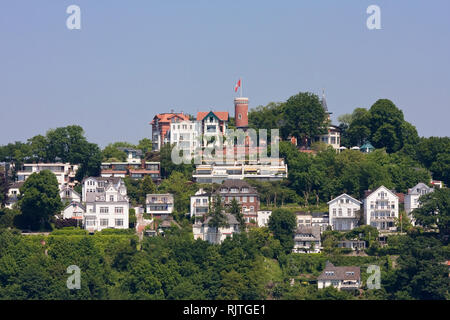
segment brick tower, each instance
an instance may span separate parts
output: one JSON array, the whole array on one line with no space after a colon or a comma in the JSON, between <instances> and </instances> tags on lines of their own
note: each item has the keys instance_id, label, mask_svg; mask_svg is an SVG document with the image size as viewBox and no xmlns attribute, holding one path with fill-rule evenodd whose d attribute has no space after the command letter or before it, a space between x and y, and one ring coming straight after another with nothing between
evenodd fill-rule
<instances>
[{"instance_id":1,"label":"brick tower","mask_svg":"<svg viewBox=\"0 0 450 320\"><path fill-rule=\"evenodd\" d=\"M248 98L242 97L238 97L234 99L235 109L235 120L236 128L240 129L244 129L244 130L248 128Z\"/></svg>"}]
</instances>

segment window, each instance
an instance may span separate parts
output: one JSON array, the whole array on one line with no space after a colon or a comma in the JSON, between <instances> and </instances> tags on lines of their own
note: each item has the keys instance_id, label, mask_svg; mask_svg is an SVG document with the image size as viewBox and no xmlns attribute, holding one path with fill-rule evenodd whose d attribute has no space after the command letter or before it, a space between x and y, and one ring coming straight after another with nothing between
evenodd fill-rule
<instances>
[{"instance_id":1,"label":"window","mask_svg":"<svg viewBox=\"0 0 450 320\"><path fill-rule=\"evenodd\" d=\"M123 219L115 219L115 225L118 226L123 226Z\"/></svg>"},{"instance_id":2,"label":"window","mask_svg":"<svg viewBox=\"0 0 450 320\"><path fill-rule=\"evenodd\" d=\"M123 207L115 207L115 213L118 214L122 214L123 212Z\"/></svg>"},{"instance_id":3,"label":"window","mask_svg":"<svg viewBox=\"0 0 450 320\"><path fill-rule=\"evenodd\" d=\"M342 215L342 210L340 207L338 211L338 216L341 217Z\"/></svg>"},{"instance_id":4,"label":"window","mask_svg":"<svg viewBox=\"0 0 450 320\"><path fill-rule=\"evenodd\" d=\"M239 113L238 115L238 119L242 119L242 115Z\"/></svg>"},{"instance_id":5,"label":"window","mask_svg":"<svg viewBox=\"0 0 450 320\"><path fill-rule=\"evenodd\" d=\"M107 207L100 207L100 213L109 213L109 208Z\"/></svg>"},{"instance_id":6,"label":"window","mask_svg":"<svg viewBox=\"0 0 450 320\"><path fill-rule=\"evenodd\" d=\"M350 216L351 216L351 208L348 208L347 211L347 215Z\"/></svg>"},{"instance_id":7,"label":"window","mask_svg":"<svg viewBox=\"0 0 450 320\"><path fill-rule=\"evenodd\" d=\"M252 196L250 197L249 198L249 202L254 202L254 197Z\"/></svg>"},{"instance_id":8,"label":"window","mask_svg":"<svg viewBox=\"0 0 450 320\"><path fill-rule=\"evenodd\" d=\"M253 212L254 212L254 206L250 206L250 211Z\"/></svg>"},{"instance_id":9,"label":"window","mask_svg":"<svg viewBox=\"0 0 450 320\"><path fill-rule=\"evenodd\" d=\"M336 208L333 208L333 215L335 218L336 214Z\"/></svg>"},{"instance_id":10,"label":"window","mask_svg":"<svg viewBox=\"0 0 450 320\"><path fill-rule=\"evenodd\" d=\"M100 226L108 226L108 219L100 219Z\"/></svg>"},{"instance_id":11,"label":"window","mask_svg":"<svg viewBox=\"0 0 450 320\"><path fill-rule=\"evenodd\" d=\"M86 226L95 226L96 225L96 221L94 220L86 220Z\"/></svg>"},{"instance_id":12,"label":"window","mask_svg":"<svg viewBox=\"0 0 450 320\"><path fill-rule=\"evenodd\" d=\"M114 195L110 195L109 201L112 202L114 202Z\"/></svg>"},{"instance_id":13,"label":"window","mask_svg":"<svg viewBox=\"0 0 450 320\"><path fill-rule=\"evenodd\" d=\"M243 196L242 198L242 202L247 202L247 196Z\"/></svg>"}]
</instances>

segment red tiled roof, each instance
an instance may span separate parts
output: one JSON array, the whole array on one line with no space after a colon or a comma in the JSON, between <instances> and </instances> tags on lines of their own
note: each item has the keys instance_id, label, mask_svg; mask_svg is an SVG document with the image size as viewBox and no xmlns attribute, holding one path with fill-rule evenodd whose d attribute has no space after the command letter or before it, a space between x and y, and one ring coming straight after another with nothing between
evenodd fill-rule
<instances>
[{"instance_id":1,"label":"red tiled roof","mask_svg":"<svg viewBox=\"0 0 450 320\"><path fill-rule=\"evenodd\" d=\"M198 112L197 115L197 120L200 121L201 121L211 112L216 115L219 119L219 120L224 121L228 121L229 116L228 112L215 112L211 111L209 112Z\"/></svg>"},{"instance_id":2,"label":"red tiled roof","mask_svg":"<svg viewBox=\"0 0 450 320\"><path fill-rule=\"evenodd\" d=\"M174 117L178 117L182 119L183 120L189 120L189 116L182 113L164 113L160 114L157 114L154 118L150 123L151 124L153 124L156 117L161 122L170 122L170 120Z\"/></svg>"}]
</instances>

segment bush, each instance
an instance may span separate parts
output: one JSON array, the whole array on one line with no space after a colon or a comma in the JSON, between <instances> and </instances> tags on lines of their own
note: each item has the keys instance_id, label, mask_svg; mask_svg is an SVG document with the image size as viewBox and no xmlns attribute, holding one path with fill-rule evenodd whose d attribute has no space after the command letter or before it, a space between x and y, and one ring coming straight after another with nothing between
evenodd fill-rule
<instances>
[{"instance_id":1,"label":"bush","mask_svg":"<svg viewBox=\"0 0 450 320\"><path fill-rule=\"evenodd\" d=\"M55 228L59 229L69 227L76 227L81 224L78 220L70 218L71 219L56 219L55 222Z\"/></svg>"}]
</instances>

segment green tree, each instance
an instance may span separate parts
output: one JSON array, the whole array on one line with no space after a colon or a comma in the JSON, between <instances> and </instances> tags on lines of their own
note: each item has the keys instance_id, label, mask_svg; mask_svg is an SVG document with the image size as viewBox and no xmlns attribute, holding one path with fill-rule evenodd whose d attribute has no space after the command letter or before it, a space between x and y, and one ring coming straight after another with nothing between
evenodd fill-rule
<instances>
[{"instance_id":1,"label":"green tree","mask_svg":"<svg viewBox=\"0 0 450 320\"><path fill-rule=\"evenodd\" d=\"M241 207L238 201L234 198L233 198L230 204L229 211L231 214L235 216L240 225L240 230L244 231L246 227L245 225L245 221L241 210Z\"/></svg>"},{"instance_id":2,"label":"green tree","mask_svg":"<svg viewBox=\"0 0 450 320\"><path fill-rule=\"evenodd\" d=\"M294 233L296 229L297 225L296 217L294 213L288 210L284 209L275 209L272 213L268 223L269 228L273 233L275 238L279 240L286 253L290 253L294 246Z\"/></svg>"},{"instance_id":3,"label":"green tree","mask_svg":"<svg viewBox=\"0 0 450 320\"><path fill-rule=\"evenodd\" d=\"M111 161L122 162L126 160L127 154L123 151L118 149L112 144L110 144L104 148L102 152L102 155L103 161Z\"/></svg>"},{"instance_id":4,"label":"green tree","mask_svg":"<svg viewBox=\"0 0 450 320\"><path fill-rule=\"evenodd\" d=\"M46 169L40 172L31 174L20 189L21 197L20 195L19 205L22 213L20 216L22 226L28 227L33 230L44 229L50 229L50 219L62 209L62 205L59 193L58 183L55 175Z\"/></svg>"},{"instance_id":5,"label":"green tree","mask_svg":"<svg viewBox=\"0 0 450 320\"><path fill-rule=\"evenodd\" d=\"M281 128L281 136L285 139L289 136L293 136L297 138L299 142L303 141L307 139L309 145L315 136L326 133L326 114L324 108L323 108L317 95L309 93L300 93L293 96L288 99L283 109L284 113L283 115L285 123Z\"/></svg>"},{"instance_id":6,"label":"green tree","mask_svg":"<svg viewBox=\"0 0 450 320\"><path fill-rule=\"evenodd\" d=\"M441 235L445 237L449 235L450 227L450 189L446 188L441 189L436 189L435 191L422 196L419 199L421 206L412 212L416 222L416 224L421 225L427 228L433 228L437 227Z\"/></svg>"}]
</instances>

